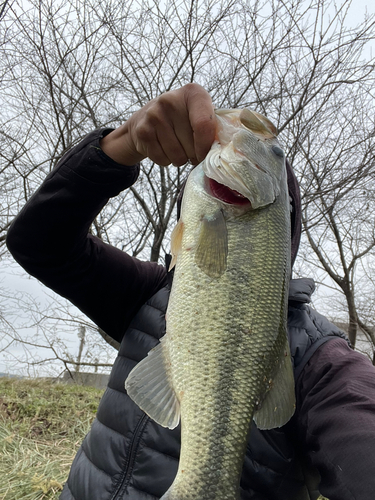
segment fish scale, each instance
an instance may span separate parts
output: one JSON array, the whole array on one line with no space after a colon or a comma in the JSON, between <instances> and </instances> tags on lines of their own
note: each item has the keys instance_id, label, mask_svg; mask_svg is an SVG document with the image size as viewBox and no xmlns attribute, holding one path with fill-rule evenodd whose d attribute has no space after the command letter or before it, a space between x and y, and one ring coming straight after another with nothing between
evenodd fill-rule
<instances>
[{"instance_id":1,"label":"fish scale","mask_svg":"<svg viewBox=\"0 0 375 500\"><path fill-rule=\"evenodd\" d=\"M279 143L268 132L263 145L259 143L260 124L255 134L250 131L252 115L246 114L246 128L235 113L230 112L230 117L220 114L223 128L227 117L242 133L227 145L220 144L220 156L216 151L190 173L184 193L179 224L174 235L175 272L167 313L167 332L160 345L132 371L126 383L129 395L153 418L162 425L174 428L181 416L181 453L176 479L161 500L238 500L240 496L240 478L252 420L256 420L260 428L271 428L285 424L294 411L294 383L286 332L286 313L290 264L289 200L286 183L285 160L271 149ZM208 187L208 176L215 176L215 162L225 162L225 173L229 178L226 185L249 198L249 204L240 206L223 203ZM158 379L165 380L163 399L163 409L159 402L162 394L147 396ZM260 181L260 186L253 199L259 208L253 209L249 193ZM250 161L249 152L256 151L257 164ZM233 151L233 142L249 156ZM265 185L276 193L261 193ZM248 179L252 168L257 182ZM223 169L219 180L223 182ZM263 180L265 174L272 178Z\"/></svg>"},{"instance_id":2,"label":"fish scale","mask_svg":"<svg viewBox=\"0 0 375 500\"><path fill-rule=\"evenodd\" d=\"M181 285L172 290L168 312L168 334L174 346L170 357L175 359L174 385L177 391L184 391L181 401L181 413L186 415L186 424L182 423L180 467L178 476L168 498L199 499L230 499L239 498L239 480L254 407L260 396L259 386L265 386L271 375L273 367L269 367L270 351L280 351L284 345L284 338L281 334L265 341L259 331L273 331L278 334L280 327L280 315L274 319L265 312L271 296L278 302L278 310L282 310L281 283L274 283L275 269L285 267L285 262L267 258L267 251L274 238L273 231L264 231L267 214L263 212L262 217L243 216L241 221L227 222L229 240L227 272L218 280L212 280L196 266L192 251L181 252L181 263L176 267L174 280ZM243 251L243 241L251 240L255 256L250 263ZM206 302L198 323L193 315L188 318L180 312L186 310L201 310L201 303ZM186 197L186 207L199 207L194 192ZM190 221L193 232L199 213L191 214L187 208L186 220ZM203 371L203 365L210 375L201 379L198 374ZM193 353L186 339L187 334L195 345ZM186 222L186 240L189 241L190 224ZM192 451L190 443L199 443L199 449ZM200 283L200 288L191 293L195 283ZM188 365L188 371L179 369L184 364ZM198 396L201 404L191 403ZM211 404L207 403L214 394L214 400ZM230 421L231 427L227 424L223 426L225 420ZM174 488L179 496L173 497ZM183 389L190 386L189 392Z\"/></svg>"}]
</instances>

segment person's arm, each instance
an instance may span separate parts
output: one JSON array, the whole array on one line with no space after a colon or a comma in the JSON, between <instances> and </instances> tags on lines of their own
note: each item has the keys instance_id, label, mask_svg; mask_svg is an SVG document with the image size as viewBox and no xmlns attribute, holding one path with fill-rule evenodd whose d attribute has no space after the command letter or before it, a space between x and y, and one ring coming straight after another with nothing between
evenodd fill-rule
<instances>
[{"instance_id":1,"label":"person's arm","mask_svg":"<svg viewBox=\"0 0 375 500\"><path fill-rule=\"evenodd\" d=\"M188 85L176 91L169 92L150 102L129 118L125 124L106 135L99 131L91 134L77 146L68 152L23 209L13 223L8 233L7 240L8 247L15 258L27 271L49 287L70 300L113 338L119 341L136 310L158 289L166 282L165 269L157 264L141 262L91 236L88 231L92 221L109 199L134 183L138 175L139 168L133 164L147 156L160 163L181 165L189 158L202 159L210 147L214 136L213 108L209 95L198 85Z\"/></svg>"},{"instance_id":2,"label":"person's arm","mask_svg":"<svg viewBox=\"0 0 375 500\"><path fill-rule=\"evenodd\" d=\"M321 493L331 500L347 500L351 499L370 500L374 497L375 485L375 368L365 356L350 349L345 341L338 338L325 343L313 355L305 367L296 384L297 405L296 414L299 424L299 437L310 459L321 475Z\"/></svg>"},{"instance_id":3,"label":"person's arm","mask_svg":"<svg viewBox=\"0 0 375 500\"><path fill-rule=\"evenodd\" d=\"M7 236L8 247L16 260L32 275L49 287L72 302L113 338L119 341L133 313L164 283L165 271L162 266L138 260L90 235L88 231L92 221L109 199L133 184L138 175L138 166L125 167L114 162L101 151L99 144L102 132L97 131L92 133L66 155L29 201L12 224Z\"/></svg>"}]
</instances>

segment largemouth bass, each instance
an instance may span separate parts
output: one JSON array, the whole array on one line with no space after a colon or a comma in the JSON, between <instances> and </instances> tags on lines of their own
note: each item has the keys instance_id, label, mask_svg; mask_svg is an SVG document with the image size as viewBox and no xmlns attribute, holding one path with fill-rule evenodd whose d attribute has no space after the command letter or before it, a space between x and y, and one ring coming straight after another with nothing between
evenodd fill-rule
<instances>
[{"instance_id":1,"label":"largemouth bass","mask_svg":"<svg viewBox=\"0 0 375 500\"><path fill-rule=\"evenodd\" d=\"M181 419L181 454L176 479L161 500L236 500L240 498L240 478L252 420L263 430L283 426L295 412L294 381L286 329L288 286L290 275L290 210L284 154L276 137L276 129L268 119L257 113L245 110L217 110L218 129L217 139L207 156L189 175L183 197L180 219L172 234L174 277L166 318L167 324L166 334L159 345L131 371L125 385L129 395L146 413L162 426L175 428Z\"/></svg>"}]
</instances>

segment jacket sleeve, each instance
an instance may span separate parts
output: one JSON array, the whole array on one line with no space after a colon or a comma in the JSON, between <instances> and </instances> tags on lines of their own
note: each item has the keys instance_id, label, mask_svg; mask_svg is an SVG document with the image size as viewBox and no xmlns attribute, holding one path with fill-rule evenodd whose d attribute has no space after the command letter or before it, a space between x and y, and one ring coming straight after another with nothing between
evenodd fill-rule
<instances>
[{"instance_id":1,"label":"jacket sleeve","mask_svg":"<svg viewBox=\"0 0 375 500\"><path fill-rule=\"evenodd\" d=\"M138 177L139 166L125 166L117 164L100 149L99 141L110 129L92 132L79 144L66 154L17 216L8 232L7 243L9 250L24 269L54 291L68 299L81 310L109 335L119 341L136 310L166 282L165 268L154 263L140 261L90 235L89 230L91 223L110 198L133 184Z\"/></svg>"},{"instance_id":2,"label":"jacket sleeve","mask_svg":"<svg viewBox=\"0 0 375 500\"><path fill-rule=\"evenodd\" d=\"M374 497L375 481L375 368L365 356L352 350L344 340L337 338L323 344L314 354L305 367L296 384L297 405L296 414L299 425L299 439L313 465L318 469L321 477L320 492L331 500L347 500L355 499L369 500Z\"/></svg>"}]
</instances>

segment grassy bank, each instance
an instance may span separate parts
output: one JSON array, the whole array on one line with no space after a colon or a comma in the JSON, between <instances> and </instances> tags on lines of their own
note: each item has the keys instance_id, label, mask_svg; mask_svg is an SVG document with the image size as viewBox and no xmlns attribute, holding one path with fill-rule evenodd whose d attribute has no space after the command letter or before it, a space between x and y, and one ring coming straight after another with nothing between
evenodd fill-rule
<instances>
[{"instance_id":1,"label":"grassy bank","mask_svg":"<svg viewBox=\"0 0 375 500\"><path fill-rule=\"evenodd\" d=\"M93 388L53 383L45 380L19 380L0 378L0 500L34 500L57 499L68 474L70 466L75 454L95 415L102 391Z\"/></svg>"},{"instance_id":2,"label":"grassy bank","mask_svg":"<svg viewBox=\"0 0 375 500\"><path fill-rule=\"evenodd\" d=\"M41 379L33 380L0 378L0 500L57 500L67 477L73 458L95 415L103 391L88 387L60 384Z\"/></svg>"}]
</instances>

